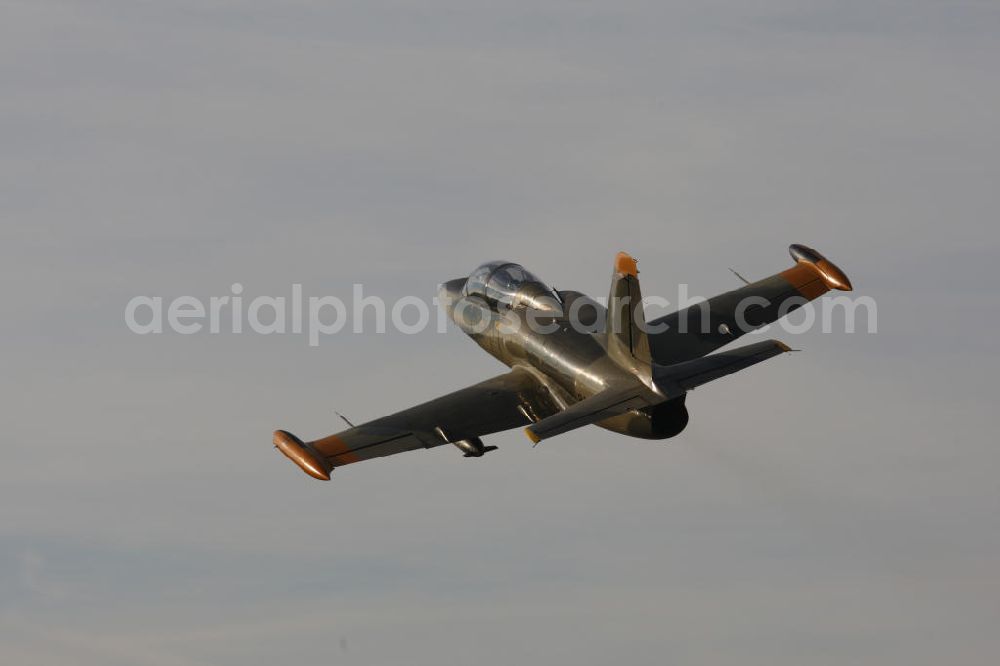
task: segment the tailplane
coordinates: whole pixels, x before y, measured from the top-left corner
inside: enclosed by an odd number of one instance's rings
[[[688,391],[709,382],[739,371],[783,353],[794,351],[781,341],[771,339],[713,354],[700,358],[670,365],[653,364],[653,381],[658,391],[664,396],[670,399],[682,396]]]

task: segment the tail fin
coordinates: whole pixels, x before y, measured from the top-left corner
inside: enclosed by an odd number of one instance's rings
[[[625,252],[619,252],[616,257],[608,303],[607,318],[607,335],[608,353],[618,364],[636,369],[648,368],[651,362],[650,348],[646,330],[644,313],[636,260]]]

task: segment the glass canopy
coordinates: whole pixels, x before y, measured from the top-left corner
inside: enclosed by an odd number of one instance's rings
[[[536,300],[540,291],[552,297],[552,292],[540,279],[518,264],[502,260],[489,262],[480,266],[471,273],[465,285],[465,294],[471,296],[480,296],[489,302],[505,304],[509,307],[517,303],[519,294],[525,285],[532,285],[531,294],[532,300]]]

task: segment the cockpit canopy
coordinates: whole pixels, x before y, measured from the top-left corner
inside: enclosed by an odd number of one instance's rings
[[[472,272],[466,282],[464,292],[465,296],[478,296],[493,304],[515,307],[520,304],[544,310],[549,310],[558,307],[558,299],[553,291],[537,277],[518,264],[507,261],[499,260],[483,264]]]

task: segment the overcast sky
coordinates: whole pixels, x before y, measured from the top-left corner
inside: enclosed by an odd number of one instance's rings
[[[635,664],[938,666],[992,664],[1000,652],[1000,498],[996,436],[1000,147],[1000,7],[994,2],[451,2],[2,0],[0,8],[0,270],[5,285],[0,387],[5,442],[0,460],[0,662],[25,666],[384,665]],[[310,439],[342,428],[333,410],[364,421],[500,373],[504,369],[459,333],[334,335],[311,349],[302,335],[132,335],[123,322],[124,305],[135,295],[224,295],[239,281],[248,295],[286,295],[297,281],[308,294],[349,296],[353,282],[387,298],[434,295],[437,284],[499,256],[521,262],[556,287],[605,295],[615,251],[637,255],[645,293],[672,297],[681,281],[705,296],[738,286],[729,266],[755,279],[788,267],[788,243],[811,244],[837,262],[878,308],[878,333],[778,335],[804,353],[779,357],[690,396],[691,426],[667,443],[632,440],[591,427],[532,446],[517,430],[488,438],[500,451],[472,461],[447,446],[343,468],[327,484],[310,480],[270,446],[278,426]]]

